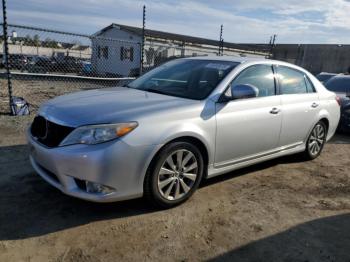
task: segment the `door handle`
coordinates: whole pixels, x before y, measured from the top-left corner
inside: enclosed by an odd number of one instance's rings
[[[271,109],[270,113],[273,114],[278,114],[281,110],[275,107]]]
[[[314,108],[318,107],[319,105],[319,104],[315,102],[313,103],[312,103],[311,107]]]

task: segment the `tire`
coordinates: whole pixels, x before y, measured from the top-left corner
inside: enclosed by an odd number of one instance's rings
[[[162,208],[170,208],[178,205],[186,201],[196,190],[202,178],[204,170],[204,165],[203,158],[197,147],[187,142],[174,142],[167,145],[158,153],[148,169],[144,183],[144,197],[156,206]]]
[[[312,160],[318,157],[321,153],[326,142],[327,132],[327,128],[326,124],[322,121],[319,121],[313,128],[306,142],[306,146],[305,150],[303,154],[304,159],[308,160]]]

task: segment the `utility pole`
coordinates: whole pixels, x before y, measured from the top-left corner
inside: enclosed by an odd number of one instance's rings
[[[12,113],[12,82],[11,80],[12,78],[10,70],[9,59],[8,37],[8,30],[7,25],[8,27],[7,20],[6,5],[6,1],[4,0],[2,0],[3,14],[3,29],[4,45],[4,49],[5,65],[7,78],[8,86],[9,103],[10,111],[11,115]]]
[[[223,37],[222,39],[223,31],[223,25],[221,25],[220,30],[219,46],[219,51],[218,55],[221,56],[223,55]]]
[[[272,37],[271,35],[270,42],[270,56],[272,59],[274,55],[273,54],[273,50],[275,46],[275,43],[277,35],[275,33]]]
[[[141,52],[140,70],[140,76],[143,72],[144,57],[144,53],[145,37],[145,31],[146,15],[146,7],[144,4],[143,9],[143,18],[142,35]]]

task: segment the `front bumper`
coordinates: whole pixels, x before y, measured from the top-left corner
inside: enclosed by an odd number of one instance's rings
[[[75,145],[52,148],[48,148],[37,142],[27,131],[27,138],[30,149],[30,161],[34,169],[42,178],[65,194],[86,200],[96,202],[111,202],[141,197],[143,193],[143,182],[145,173],[153,155],[157,151],[160,146],[155,145],[143,146],[131,146],[124,142],[120,139],[109,142],[96,145]],[[112,187],[116,190],[107,194],[97,193],[90,193],[85,190],[78,181],[88,181]]]

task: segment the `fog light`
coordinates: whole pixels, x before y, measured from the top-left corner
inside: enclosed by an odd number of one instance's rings
[[[87,181],[85,181],[86,185],[86,191],[89,193],[95,193],[108,194],[116,191],[115,190],[115,189],[111,187],[96,183]]]

